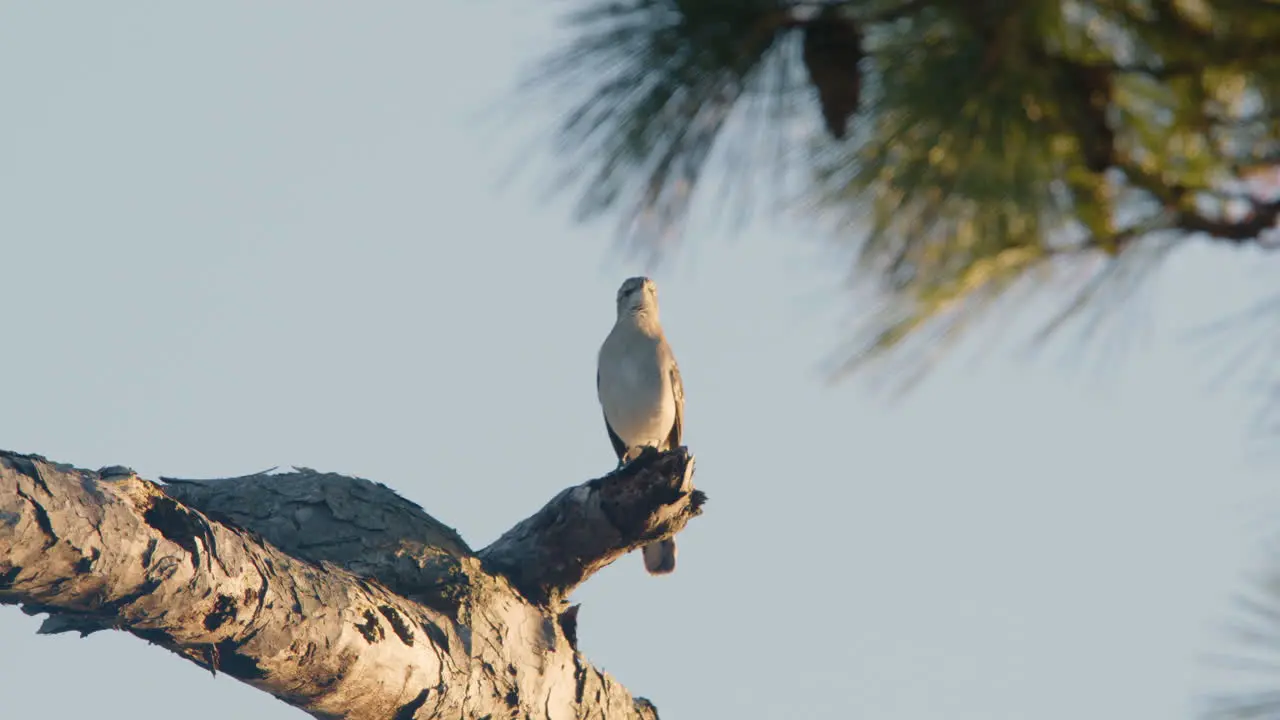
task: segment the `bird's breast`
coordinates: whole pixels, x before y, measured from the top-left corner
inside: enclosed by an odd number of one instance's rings
[[[598,394],[606,418],[615,433],[629,446],[649,445],[660,446],[669,434],[675,420],[675,407],[669,379],[655,353],[635,352],[623,352],[612,355],[606,352],[601,358]]]

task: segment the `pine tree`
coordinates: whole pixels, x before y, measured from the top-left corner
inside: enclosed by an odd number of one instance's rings
[[[583,183],[582,216],[617,215],[631,241],[677,236],[714,151],[786,166],[764,170],[784,176],[803,157],[804,195],[821,211],[844,219],[841,234],[858,243],[858,277],[874,286],[887,301],[851,357],[849,369],[916,338],[947,339],[978,313],[1070,263],[1089,263],[1090,278],[1075,286],[1049,330],[1082,309],[1112,287],[1128,285],[1188,238],[1265,245],[1280,213],[1280,193],[1273,192],[1280,160],[1280,7],[1274,0],[851,0],[827,2],[772,0],[579,0],[565,19],[573,40],[539,67],[534,87],[558,86],[576,94],[558,133],[565,161]]]

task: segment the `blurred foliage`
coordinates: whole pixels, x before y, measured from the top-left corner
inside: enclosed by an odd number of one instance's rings
[[[1276,677],[1280,670],[1280,558],[1273,538],[1259,570],[1252,573],[1245,590],[1233,598],[1231,617],[1225,629],[1226,652],[1209,655],[1210,666],[1220,676],[1214,680],[1221,689],[1206,699],[1201,715],[1208,720],[1265,720],[1280,716],[1280,692],[1276,688]]]
[[[559,129],[560,160],[581,189],[581,215],[617,214],[626,238],[653,246],[677,236],[713,154],[740,132],[747,151],[781,163],[791,148],[803,148],[806,193],[818,211],[842,219],[838,235],[858,243],[857,281],[873,283],[886,302],[852,351],[849,368],[917,337],[949,337],[981,311],[1071,261],[1089,262],[1098,272],[1075,290],[1055,326],[1099,295],[1100,283],[1135,277],[1188,236],[1235,243],[1264,243],[1280,212],[1280,201],[1257,190],[1254,178],[1280,167],[1280,0],[856,0],[806,3],[777,0],[573,0],[564,21],[571,40],[536,70],[532,87],[571,93],[572,106]]]

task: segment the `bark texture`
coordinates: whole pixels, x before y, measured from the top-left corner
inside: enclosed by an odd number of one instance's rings
[[[657,718],[656,708],[589,664],[576,650],[576,607],[563,607],[571,589],[627,551],[679,531],[699,510],[706,496],[691,487],[693,458],[684,449],[646,454],[621,470],[566,490],[486,549],[474,553],[457,533],[384,486],[361,479],[310,471],[202,481],[168,479],[163,486],[140,478],[123,466],[90,471],[0,450],[0,603],[20,603],[27,613],[49,613],[39,632],[125,630],[214,671],[227,673],[319,718]]]
[[[694,459],[682,448],[664,454],[647,447],[641,457],[610,475],[561,492],[538,513],[516,525],[479,554],[487,567],[506,577],[531,601],[558,610],[572,589],[622,555],[660,539],[672,536],[701,511],[705,495],[692,487]]]

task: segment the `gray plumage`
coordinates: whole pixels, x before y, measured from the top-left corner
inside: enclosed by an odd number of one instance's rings
[[[617,321],[601,346],[598,358],[597,390],[609,436],[621,464],[631,461],[644,446],[667,450],[681,446],[684,405],[684,392],[676,360],[666,340],[659,320],[656,285],[648,278],[635,277],[625,280],[617,294]],[[648,544],[642,550],[646,569],[652,574],[666,574],[675,570],[676,546],[673,538]]]

